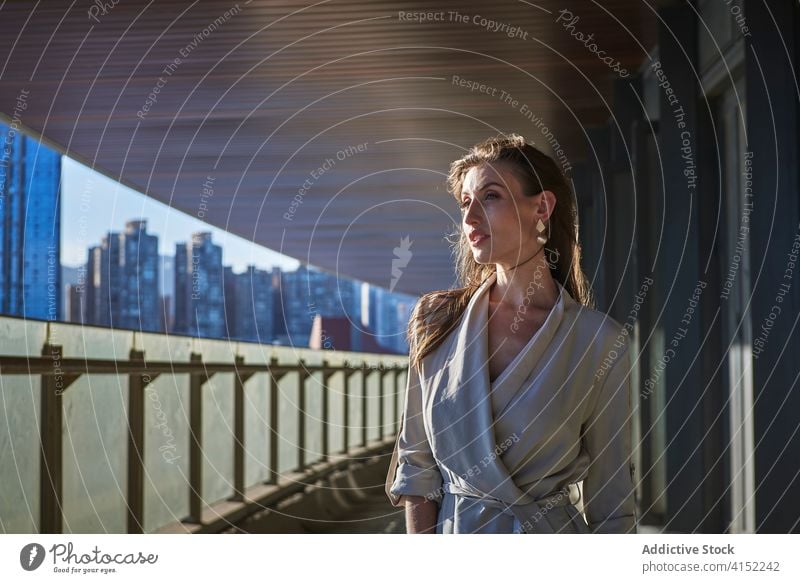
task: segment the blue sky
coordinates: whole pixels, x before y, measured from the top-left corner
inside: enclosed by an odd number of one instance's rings
[[[223,265],[231,265],[236,272],[243,272],[249,264],[267,270],[277,265],[288,272],[300,266],[298,261],[215,227],[131,189],[68,157],[62,156],[62,178],[61,225],[62,233],[61,264],[74,268],[85,263],[88,248],[99,243],[109,230],[123,232],[126,220],[143,218],[147,220],[147,231],[159,237],[160,255],[174,256],[176,243],[189,241],[192,233],[198,231],[211,231],[214,242],[223,248]]]

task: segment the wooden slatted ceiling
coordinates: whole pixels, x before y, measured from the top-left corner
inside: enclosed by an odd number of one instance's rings
[[[599,47],[634,71],[653,45],[654,14],[642,1],[592,1],[404,2],[331,1],[308,5],[297,2],[184,2],[160,0],[151,3],[124,1],[89,19],[90,2],[3,2],[0,6],[0,111],[11,117],[20,89],[30,91],[21,122],[85,162],[131,186],[192,215],[197,215],[205,176],[215,176],[215,192],[205,217],[210,223],[330,271],[389,286],[394,252],[403,237],[410,237],[412,255],[395,288],[412,294],[454,285],[449,250],[443,237],[459,219],[456,205],[443,186],[448,163],[472,143],[497,132],[518,131],[546,149],[547,141],[519,109],[500,101],[504,90],[546,122],[573,161],[584,158],[583,126],[605,122],[613,73],[555,20],[565,8],[580,18],[573,30],[593,35]],[[512,38],[471,23],[475,15],[522,28],[528,39]],[[411,22],[399,20],[400,10],[445,12],[445,22]],[[496,97],[472,92],[453,83],[452,75],[498,88]],[[312,182],[289,222],[284,216],[305,180]],[[138,115],[160,76],[167,80],[149,111]],[[364,151],[338,161],[340,149],[366,143]],[[310,173],[330,158],[336,162],[316,179]],[[468,23],[447,21],[449,10],[467,16]],[[162,70],[177,57],[183,60],[168,76]]]

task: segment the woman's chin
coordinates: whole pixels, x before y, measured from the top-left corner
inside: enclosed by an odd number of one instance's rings
[[[477,251],[473,251],[473,258],[476,263],[481,264],[487,264],[494,263],[489,253],[479,250],[475,250]]]

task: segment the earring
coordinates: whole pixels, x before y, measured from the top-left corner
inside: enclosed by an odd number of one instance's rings
[[[537,237],[537,241],[542,245],[543,245],[547,242],[547,238],[543,236],[543,232],[544,232],[546,228],[542,220],[540,218],[537,224],[536,228],[539,233]]]

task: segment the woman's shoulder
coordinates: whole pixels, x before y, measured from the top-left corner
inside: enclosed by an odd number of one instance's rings
[[[575,333],[606,351],[612,346],[616,346],[619,350],[627,346],[629,329],[608,314],[599,310],[573,302],[570,312],[572,319],[572,327]]]

